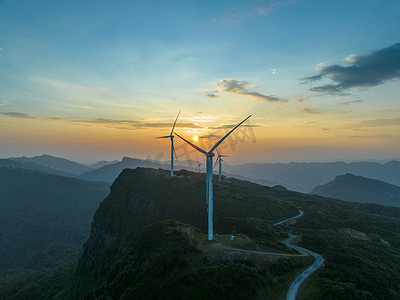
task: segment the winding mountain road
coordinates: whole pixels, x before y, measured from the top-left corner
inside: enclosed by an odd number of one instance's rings
[[[273,224],[273,226],[279,225],[281,224],[289,221],[300,217],[304,215],[304,212],[302,210],[298,210],[299,212],[299,214],[295,216],[284,220]]]
[[[303,282],[315,271],[321,266],[323,262],[323,258],[318,254],[307,249],[291,244],[291,242],[296,236],[289,234],[289,238],[284,240],[284,244],[299,251],[313,256],[315,259],[314,263],[299,275],[295,279],[290,286],[286,296],[286,300],[295,300],[299,289]],[[300,217],[304,215],[303,211],[299,210],[299,215],[273,224],[275,226]]]

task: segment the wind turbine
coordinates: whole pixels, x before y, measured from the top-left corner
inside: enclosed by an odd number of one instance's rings
[[[222,162],[226,162],[221,158],[224,157],[228,157],[230,156],[220,154],[217,148],[217,154],[218,154],[216,162],[215,161],[215,166],[216,166],[218,162],[219,164],[219,181],[221,181],[222,166]]]
[[[197,159],[198,168],[197,166],[198,173],[200,173],[200,170],[201,164]]]
[[[213,240],[213,158],[215,155],[213,152],[232,132],[248,119],[252,116],[250,115],[245,119],[237,125],[222,138],[211,148],[208,152],[195,145],[182,137],[175,133],[176,135],[195,149],[200,152],[206,155],[206,199],[208,214],[208,240]]]
[[[166,136],[157,137],[157,139],[162,138],[170,138],[171,144],[171,177],[175,176],[174,175],[173,171],[174,161],[174,154],[177,160],[177,158],[176,154],[173,143],[174,134],[173,136],[175,126],[178,118],[180,114],[181,111],[180,110],[173,125],[170,135]]]

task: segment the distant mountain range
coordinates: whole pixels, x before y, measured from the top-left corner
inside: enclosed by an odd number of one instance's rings
[[[123,170],[127,168],[134,169],[138,167],[142,167],[158,169],[170,170],[170,164],[166,163],[154,162],[149,160],[145,160],[134,158],[124,157],[122,160],[114,163],[105,165],[97,169],[87,172],[83,173],[80,177],[86,180],[110,182],[114,181],[117,177]],[[249,181],[259,184],[269,186],[277,185],[279,183],[263,179],[257,179],[245,177],[238,174],[234,175],[223,172],[223,174],[227,176]],[[179,165],[175,165],[175,170],[177,171],[182,169],[186,169],[192,171],[197,171],[194,166],[198,163],[190,161],[184,161]]]
[[[223,174],[229,177],[233,177],[268,186],[281,185],[291,190],[307,193],[311,191],[315,186],[320,185],[332,180],[338,175],[350,173],[387,182],[393,184],[400,185],[400,162],[396,161],[392,161],[384,164],[369,162],[362,162],[346,163],[342,162],[326,163],[291,163],[285,164],[281,163],[271,164],[253,164],[235,165],[223,164]],[[99,181],[113,181],[123,169],[128,168],[144,167],[170,169],[169,163],[155,163],[151,161],[133,158],[123,157],[122,161],[104,166],[98,169],[83,173],[81,177],[88,180]],[[175,166],[175,170],[186,169],[195,171],[196,162],[184,161]],[[188,164],[193,167],[187,167]],[[217,168],[215,168],[215,173],[217,172]]]
[[[380,180],[395,185],[400,185],[400,161],[391,161],[386,163],[366,162],[354,162],[350,163],[340,162],[316,163],[279,163],[230,165],[226,163],[223,166],[223,174],[229,177],[233,177],[268,186],[281,185],[288,189],[305,193],[309,193],[314,187],[321,185],[333,180],[336,176],[349,173],[368,178]],[[110,182],[114,181],[120,172],[126,168],[131,168],[144,167],[170,170],[170,162],[163,162],[125,157],[120,161],[114,161],[110,162],[104,161],[99,162],[90,166],[91,167],[68,160],[47,155],[43,155],[30,158],[25,157],[13,158],[8,159],[22,164],[17,167],[35,170],[52,174],[81,178],[86,180]],[[196,171],[197,167],[197,162],[191,161],[178,161],[175,166],[175,170],[186,169],[192,171]],[[0,166],[10,166],[11,163],[4,160],[0,160]],[[205,172],[203,164],[202,172]],[[217,167],[213,170],[217,173]]]
[[[332,180],[338,175],[349,173],[383,181],[391,184],[400,185],[400,161],[391,161],[383,164],[374,162],[354,162],[350,163],[340,162],[316,163],[298,163],[294,162],[290,163],[258,164],[225,165],[224,170],[230,174],[239,174],[246,177],[266,180],[278,183],[291,190],[309,193],[315,186],[323,184]]]
[[[50,167],[35,163],[28,160],[20,160],[4,159],[0,159],[0,167],[5,167],[16,168],[25,169],[33,171],[43,172],[44,173],[62,176],[69,177],[79,177],[76,175],[51,168]]]
[[[93,170],[93,168],[62,158],[60,158],[44,154],[44,155],[32,157],[30,158],[26,157],[22,157],[8,158],[11,160],[23,163],[29,162],[44,166],[58,171],[75,175],[79,175],[83,173],[88,171]]]
[[[162,165],[155,166],[153,162],[149,160],[143,160],[134,158],[124,157],[122,160],[112,164],[105,165],[97,169],[86,172],[81,174],[81,178],[86,179],[84,180],[98,181],[111,182],[115,180],[121,172],[123,170],[127,168],[136,169],[134,168],[141,167],[154,168],[159,167],[159,168],[163,167],[166,168],[166,165],[160,166]]]
[[[114,160],[112,161],[101,161],[91,164],[88,165],[90,168],[95,169],[102,167],[106,165],[113,164],[118,162],[118,160]]]
[[[323,185],[319,185],[310,192],[314,194],[331,198],[354,202],[373,203],[389,206],[395,206],[400,207],[400,187],[395,185],[389,184],[375,179],[371,179],[351,174],[347,174],[345,175],[337,176],[334,180]]]

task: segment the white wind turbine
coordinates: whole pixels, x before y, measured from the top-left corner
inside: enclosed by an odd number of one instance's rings
[[[201,167],[201,163],[197,160],[198,167],[197,168],[198,173],[200,173]]]
[[[171,144],[171,177],[175,176],[174,175],[173,171],[174,161],[174,154],[177,160],[177,158],[176,154],[173,143],[174,134],[173,136],[175,126],[178,118],[180,114],[181,111],[180,110],[173,125],[170,135],[166,136],[157,137],[157,139],[162,138],[170,138]]]
[[[232,132],[248,119],[252,116],[250,115],[245,119],[237,125],[222,138],[211,148],[208,152],[195,145],[182,137],[175,133],[177,136],[190,145],[195,149],[200,152],[206,155],[206,199],[208,214],[208,240],[213,240],[213,158],[215,155],[213,152]]]
[[[222,162],[226,162],[221,158],[224,157],[228,157],[230,156],[220,154],[217,148],[217,155],[218,153],[217,159],[215,163],[215,167],[219,162],[219,181],[221,181],[222,166]]]

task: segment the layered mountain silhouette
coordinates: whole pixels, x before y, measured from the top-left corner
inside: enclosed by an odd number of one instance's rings
[[[22,160],[4,159],[0,159],[0,167],[5,167],[16,168],[25,169],[33,171],[43,172],[44,173],[57,175],[61,176],[72,177],[79,177],[75,175],[70,173],[58,170],[53,169],[47,166],[45,166],[26,160]]]
[[[314,187],[321,185],[333,180],[336,176],[348,173],[368,178],[380,180],[395,185],[400,185],[400,161],[392,161],[383,164],[374,162],[356,162],[350,163],[340,162],[318,163],[282,163],[254,164],[231,165],[228,163],[223,164],[223,174],[227,176],[250,181],[259,184],[269,186],[282,185],[288,189],[305,193],[309,193]],[[19,163],[18,167],[59,175],[80,178],[87,180],[96,181],[113,182],[123,169],[141,167],[170,170],[170,162],[147,159],[147,160],[125,157],[120,161],[102,161],[88,166],[64,159],[46,155],[29,158],[23,157],[8,159],[8,161],[0,160],[0,166],[11,166]],[[189,160],[187,161],[178,161],[175,166],[175,170],[185,169],[193,171],[197,170],[197,162]],[[205,172],[203,164],[202,172]]]
[[[352,175],[354,174],[347,174],[338,176],[332,181],[314,188],[310,193],[313,194],[347,201],[369,203],[374,203],[389,206],[396,206],[400,207],[400,187],[395,185],[390,184],[375,179],[371,179],[360,176]]]
[[[318,185],[324,184],[332,180],[338,175],[349,173],[369,178],[383,181],[391,184],[400,185],[400,161],[391,161],[383,164],[374,162],[354,162],[350,163],[340,162],[314,163],[301,163],[293,162],[285,164],[281,163],[256,164],[228,165],[225,166],[225,171],[230,174],[239,174],[251,178],[263,179],[279,183],[289,189],[301,192],[309,192]]]
[[[88,171],[93,170],[93,168],[77,163],[73,161],[44,154],[44,155],[32,157],[28,158],[29,157],[22,157],[8,158],[11,160],[23,163],[33,163],[59,171],[63,172],[67,174],[78,175]]]

